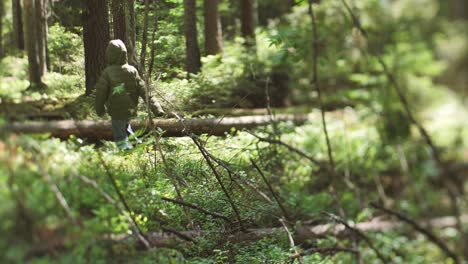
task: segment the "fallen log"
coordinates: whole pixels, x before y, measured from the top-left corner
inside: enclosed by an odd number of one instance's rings
[[[270,228],[264,228],[248,229],[247,232],[236,232],[231,234],[221,231],[185,231],[181,233],[194,240],[201,236],[214,235],[218,234],[223,236],[227,240],[233,243],[251,242],[280,233],[284,232],[283,227],[274,227]],[[345,238],[350,236],[350,232],[343,224],[337,223],[329,223],[331,224],[311,225],[306,225],[296,226],[295,230],[294,239],[299,244],[306,242],[308,240],[313,240],[318,238],[322,238],[326,236],[332,236],[340,238]],[[351,226],[356,229],[365,233],[372,232],[385,232],[405,227],[404,223],[392,220],[384,220],[379,217],[366,222],[357,223]],[[175,235],[162,232],[150,232],[145,234],[145,236],[152,247],[162,247],[177,244],[176,242],[183,242]],[[449,216],[419,221],[432,228],[445,228],[454,227],[456,223],[455,217]],[[116,242],[129,239],[132,235],[111,235],[111,239]],[[461,217],[463,224],[468,224],[468,215],[464,215]]]
[[[195,240],[200,237],[214,235],[218,235],[232,243],[240,243],[251,242],[278,234],[284,233],[283,227],[272,227],[270,228],[264,228],[248,229],[247,232],[240,232],[226,233],[226,231],[209,231],[205,230],[191,231],[181,231],[180,233],[189,238]],[[318,225],[306,224],[295,227],[294,239],[299,245],[308,241],[327,236],[334,236],[340,238],[347,238],[350,234],[348,229],[342,224],[336,223]],[[182,240],[176,234],[165,232],[149,232],[144,235],[152,247],[182,248],[190,246],[190,242]],[[367,222],[363,222],[352,225],[354,228],[363,232],[384,232],[401,228],[405,225],[400,222],[375,218]],[[59,239],[60,242],[52,244],[46,242],[35,244],[27,256],[41,256],[65,248],[65,244],[69,244],[78,241],[78,235],[74,235],[69,237]],[[455,217],[450,216],[442,217],[419,221],[433,228],[443,228],[454,227],[456,223]],[[112,234],[100,235],[99,241],[114,243],[120,243],[128,241],[134,237],[130,234],[122,234],[118,235]],[[468,225],[468,215],[462,215],[462,222]],[[137,244],[136,247],[142,247]]]
[[[271,123],[271,117],[267,115],[255,115],[251,116],[199,119],[185,119],[183,123],[176,119],[154,119],[154,126],[164,131],[162,136],[171,137],[178,137],[193,133],[198,135],[205,134],[220,136],[224,135],[233,129],[237,130],[248,129],[267,125]],[[37,121],[21,123],[15,122],[0,126],[0,130],[12,133],[25,134],[39,134],[48,133],[52,136],[57,138],[66,139],[73,135],[79,138],[85,138],[91,141],[97,141],[103,139],[107,140],[112,139],[111,121],[94,121],[86,120],[82,121],[68,120],[44,122]],[[282,122],[290,121],[297,125],[301,125],[316,116],[312,114],[283,114],[275,116],[275,121]],[[142,129],[145,133],[150,131],[150,124],[146,121],[140,122],[132,119],[131,124],[134,130]]]

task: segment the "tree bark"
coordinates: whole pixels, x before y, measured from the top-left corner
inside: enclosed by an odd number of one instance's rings
[[[220,18],[218,10],[218,6],[219,0],[204,0],[204,12],[205,24],[204,22],[205,30],[205,51],[206,55],[215,55],[223,52],[222,34]]]
[[[258,17],[257,14],[257,5],[256,0],[241,0],[241,31],[242,35],[246,40],[247,46],[255,45],[255,29],[257,22]]]
[[[138,61],[136,51],[136,28],[135,5],[135,0],[127,0],[126,3],[125,13],[126,13],[125,19],[126,25],[127,39],[125,43],[127,48],[128,62],[132,65],[136,67],[137,69],[141,70],[138,64]]]
[[[37,47],[39,59],[39,65],[40,71],[42,76],[47,73],[47,33],[48,29],[47,20],[47,0],[35,0],[35,11],[36,21],[35,25],[36,35]]]
[[[468,4],[466,0],[451,0],[449,4],[450,4],[451,13],[453,18],[458,19],[468,19]]]
[[[142,46],[140,54],[140,69],[142,74],[145,74],[146,51],[147,48],[148,36],[149,18],[150,2],[149,0],[145,0],[145,4],[144,19],[143,23],[142,42]]]
[[[21,1],[19,0],[12,0],[12,6],[13,28],[13,35],[14,47],[19,50],[24,50],[25,48],[25,44],[23,26],[23,22],[21,5]]]
[[[184,0],[184,28],[186,47],[186,68],[188,73],[197,74],[200,70],[201,66],[199,45],[198,44],[198,40],[196,12],[196,0]]]
[[[127,48],[127,55],[128,63],[138,68],[138,60],[136,54],[135,48],[136,38],[135,9],[135,0],[112,0],[111,6],[111,10],[113,21],[112,25],[113,27],[113,38],[122,40]]]
[[[99,76],[106,65],[105,58],[105,52],[110,39],[109,30],[107,0],[86,0],[85,3],[86,7],[83,13],[83,36],[85,56],[86,93],[86,95],[90,95],[92,92]]]
[[[37,9],[40,9],[40,0],[25,0],[24,3],[25,16],[26,42],[28,57],[28,66],[29,74],[30,88],[42,88],[46,86],[42,82],[43,70],[41,67],[41,52],[39,49],[40,41],[39,39],[41,34],[38,30],[37,24],[39,24],[37,13]]]
[[[153,121],[155,126],[165,131],[162,136],[169,137],[174,137],[185,136],[190,133],[199,134],[205,134],[221,136],[230,132],[233,128],[239,130],[268,125],[271,123],[271,117],[267,115],[262,115],[258,116],[229,117],[221,118],[195,119],[184,120],[184,124],[175,119],[159,119]],[[112,134],[111,123],[108,121],[82,121],[65,120],[61,121],[53,121],[43,122],[39,121],[24,123],[14,122],[0,127],[2,130],[14,133],[32,134],[45,133],[49,133],[54,137],[65,139],[69,138],[70,135],[74,135],[80,138],[86,138],[92,141],[97,141],[103,139],[109,140],[112,139]],[[303,124],[307,121],[315,117],[307,114],[297,115],[291,115],[285,114],[275,116],[275,120],[279,122],[284,121],[292,121],[298,125]],[[132,127],[136,130],[141,129],[145,129],[150,132],[150,125],[146,122],[131,121]]]
[[[125,15],[125,7],[124,0],[111,0],[111,4],[112,24],[113,33],[112,38],[115,39],[119,39],[123,41],[124,42],[126,42],[127,38],[126,30]]]

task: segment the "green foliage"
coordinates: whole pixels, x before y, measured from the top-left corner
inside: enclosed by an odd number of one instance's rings
[[[287,263],[294,252],[313,247],[354,247],[350,241],[333,237],[306,239],[292,247],[278,220],[283,214],[275,200],[270,203],[243,182],[247,181],[271,198],[273,194],[249,160],[254,160],[262,170],[273,190],[294,220],[287,223],[291,232],[297,235],[308,222],[331,223],[321,212],[339,215],[338,202],[346,213],[346,220],[358,223],[374,219],[380,214],[366,206],[369,201],[384,202],[416,219],[431,213],[438,216],[451,214],[445,191],[436,184],[438,168],[407,114],[393,85],[374,55],[381,57],[408,98],[412,112],[429,130],[447,160],[466,160],[468,123],[461,118],[445,118],[449,116],[467,116],[459,98],[438,82],[444,72],[463,72],[467,54],[466,25],[450,23],[438,15],[438,0],[349,1],[369,33],[368,41],[353,27],[340,1],[324,0],[315,6],[319,39],[313,39],[307,1],[298,1],[290,11],[284,6],[287,1],[259,1],[260,25],[256,31],[256,47],[246,47],[244,39],[237,37],[239,4],[221,0],[220,13],[226,21],[224,54],[202,57],[202,73],[186,77],[182,0],[163,0],[151,5],[149,32],[156,30],[154,44],[149,33],[147,60],[150,56],[149,47],[155,47],[152,95],[158,97],[166,109],[180,112],[219,107],[265,107],[267,92],[274,107],[289,104],[316,107],[317,94],[312,83],[313,41],[319,41],[318,75],[325,102],[344,101],[355,106],[325,116],[336,168],[333,175],[328,168],[329,160],[320,113],[312,112],[312,120],[301,126],[286,122],[253,130],[256,135],[282,141],[320,161],[314,163],[284,146],[261,142],[250,133],[232,131],[223,137],[200,136],[206,150],[225,163],[214,166],[248,228],[277,228],[278,232],[257,240],[234,243],[236,214],[210,168],[190,138],[164,138],[157,142],[151,136],[137,132],[145,142],[129,152],[120,152],[113,142],[91,142],[71,136],[68,140],[53,139],[46,135],[29,136],[0,133],[0,234],[0,263],[21,263],[39,245],[49,245],[56,237],[67,240],[64,246],[51,255],[30,256],[29,263],[106,263],[110,260],[123,263]],[[79,29],[82,1],[64,0],[53,4],[58,23],[49,28],[49,48],[52,70],[43,78],[49,89],[40,92],[27,90],[27,57],[6,56],[0,63],[0,105],[9,113],[17,111],[13,103],[23,103],[22,110],[51,111],[66,111],[65,118],[95,119],[93,95],[84,97],[83,51]],[[374,245],[393,263],[450,263],[438,249],[424,238],[405,229],[368,234]],[[80,174],[96,182],[101,190],[121,203],[108,174],[113,176],[130,209],[129,213],[143,232],[160,231],[162,225],[178,230],[202,230],[196,244],[176,243],[152,250],[140,251],[126,217],[95,190],[78,178]],[[303,258],[302,263],[355,263],[354,255],[345,252],[330,255],[313,253]],[[228,217],[232,223],[162,200],[163,197],[178,199],[175,183],[186,202]],[[81,227],[73,226],[44,177],[48,175],[63,194],[75,218],[80,219]],[[356,241],[364,263],[378,263],[377,255],[362,241]],[[454,248],[459,234],[452,227],[435,231]],[[142,26],[143,3],[137,0],[137,30]],[[198,4],[199,32],[203,25],[200,0]],[[146,110],[141,107],[138,119],[147,119]],[[329,194],[331,184],[336,187],[336,196]],[[129,234],[129,239],[108,241]],[[7,31],[9,35],[11,17],[7,17]],[[0,125],[10,122],[0,117]],[[162,147],[164,160],[156,147]],[[235,173],[229,173],[223,166],[231,168]],[[37,101],[46,103],[35,107]]]
[[[2,101],[13,100],[21,100],[21,93],[29,86],[29,82],[25,80],[27,75],[27,58],[9,57],[4,57],[0,62],[0,98]]]
[[[57,23],[49,27],[48,42],[48,46],[51,68],[52,71],[64,74],[70,74],[83,76],[84,70],[83,71],[84,58],[84,54],[82,46],[82,41],[80,36],[74,33],[68,31]]]

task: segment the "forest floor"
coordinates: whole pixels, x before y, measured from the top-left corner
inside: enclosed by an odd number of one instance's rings
[[[411,230],[410,235],[418,238],[412,243],[419,251],[392,253],[398,246],[389,244],[388,239],[409,243],[396,237],[398,233],[408,228],[400,225],[398,219],[385,217],[376,210],[371,213],[367,202],[378,200],[388,207],[403,207],[414,221],[421,222],[421,218],[448,216],[453,218],[433,219],[432,227],[453,247],[451,231],[455,225],[449,202],[443,194],[416,193],[430,186],[440,193],[442,187],[428,181],[424,174],[425,166],[431,166],[430,158],[420,149],[421,139],[413,139],[402,144],[410,171],[405,170],[401,162],[403,156],[378,154],[382,145],[376,133],[376,121],[365,108],[343,108],[326,114],[335,157],[338,165],[337,173],[345,176],[345,180],[336,186],[341,194],[339,199],[353,225],[348,228],[338,219],[322,214],[335,204],[328,194],[330,172],[320,166],[328,163],[321,128],[320,110],[303,107],[286,109],[272,109],[276,113],[292,113],[296,110],[310,114],[309,118],[301,126],[290,122],[271,122],[268,109],[232,109],[199,111],[187,117],[195,116],[200,120],[213,117],[214,112],[220,113],[220,119],[252,113],[265,116],[267,120],[261,127],[229,132],[218,138],[202,136],[203,147],[200,152],[210,156],[209,160],[217,163],[216,171],[227,169],[220,175],[229,186],[228,191],[239,208],[250,233],[237,232],[240,225],[227,204],[220,208],[217,203],[228,203],[216,185],[216,181],[206,179],[209,170],[201,156],[195,157],[197,150],[190,143],[190,137],[178,139],[160,139],[161,149],[151,147],[155,141],[150,134],[142,137],[147,142],[128,154],[117,154],[113,146],[106,143],[98,148],[72,137],[62,142],[41,135],[38,139],[9,135],[2,147],[14,155],[7,158],[15,161],[10,169],[16,168],[17,173],[28,170],[28,157],[17,151],[28,149],[37,155],[33,160],[43,173],[49,172],[68,202],[78,213],[73,213],[86,227],[98,219],[106,218],[97,211],[109,207],[101,201],[93,206],[76,197],[76,191],[65,186],[70,180],[81,189],[89,185],[91,189],[110,191],[109,186],[99,175],[111,173],[118,179],[120,191],[130,207],[129,212],[146,221],[131,217],[144,231],[149,233],[145,235],[152,246],[172,248],[184,254],[149,251],[139,257],[150,258],[173,255],[173,260],[187,259],[194,263],[211,263],[208,259],[229,261],[235,255],[235,259],[276,259],[280,262],[303,255],[306,263],[322,260],[348,262],[353,250],[359,250],[363,258],[372,263],[382,254],[396,263],[426,263],[427,257],[417,261],[414,255],[434,252],[438,243]],[[77,109],[76,117],[85,116],[93,121],[98,119],[84,112],[93,110],[88,98],[71,98],[41,99],[2,105],[1,111],[9,122],[20,123],[41,120],[46,124],[72,117],[66,109]],[[444,117],[466,114],[466,110],[455,100],[450,100],[422,113],[427,127],[439,146],[448,148],[467,138],[468,120]],[[76,246],[83,243],[82,239],[75,240],[76,231],[62,231],[64,222],[45,218],[47,225],[40,225],[51,234],[43,236],[37,229],[33,245],[27,250],[28,259],[43,256],[56,258],[57,251],[74,252]],[[116,222],[99,236],[111,237],[115,247],[122,248],[123,252],[109,251],[124,259],[135,256],[131,248],[142,248],[137,238],[122,234]],[[453,158],[453,167],[462,166],[462,171],[456,171],[462,178],[466,168],[462,164],[468,162],[468,148],[457,146],[462,155]],[[255,159],[272,182],[264,184],[248,159]],[[177,203],[154,202],[148,194],[164,193]],[[429,203],[422,213],[411,200],[439,199],[440,203]],[[348,229],[351,234],[354,227],[365,235],[346,235],[344,239],[337,230]],[[145,209],[144,203],[154,203],[160,212],[155,215]],[[436,250],[429,259],[444,260],[443,251]],[[172,223],[168,226],[150,223],[161,217]],[[111,168],[90,173],[99,163],[107,164]],[[165,171],[176,178],[176,182],[167,182],[167,176],[155,176]],[[379,241],[379,246],[376,250],[366,244],[367,239]],[[181,242],[180,234],[195,240],[196,244]],[[152,162],[152,151],[162,159],[158,166]],[[181,194],[190,207],[177,205]],[[357,249],[347,241],[360,240],[362,245]],[[155,175],[147,174],[151,166],[157,166]],[[437,214],[429,215],[425,213],[437,206]],[[229,221],[213,220],[228,215]],[[154,231],[158,227],[167,231],[162,234]],[[107,243],[93,237],[96,244]],[[77,173],[72,164],[80,164]],[[50,160],[44,164],[41,160],[46,157]],[[273,135],[281,130],[279,139]],[[251,189],[252,193],[245,193],[245,188]],[[150,182],[160,186],[156,190]],[[180,195],[172,188],[180,188]],[[121,209],[120,214],[125,215],[126,209]],[[115,214],[112,209],[104,214]],[[276,196],[280,197],[277,203],[273,202]],[[169,172],[166,162],[173,168]],[[317,179],[308,175],[321,175]],[[262,202],[262,194],[268,199]],[[56,207],[48,205],[49,211]],[[388,228],[397,225],[399,229]],[[100,200],[94,193],[95,201]],[[171,242],[171,238],[180,237]]]

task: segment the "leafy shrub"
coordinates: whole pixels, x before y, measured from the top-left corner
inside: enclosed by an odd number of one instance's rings
[[[84,54],[83,46],[81,37],[78,35],[68,31],[63,27],[57,23],[49,27],[48,44],[51,68],[52,71],[68,74],[74,74],[83,76]]]

